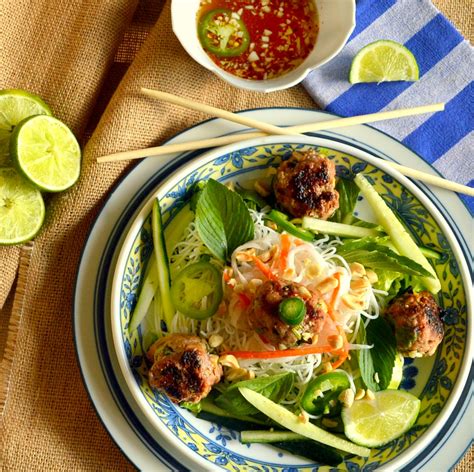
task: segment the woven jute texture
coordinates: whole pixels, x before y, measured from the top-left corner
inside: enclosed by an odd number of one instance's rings
[[[48,1],[14,0],[1,0],[0,6],[0,88],[22,88],[39,94],[50,104],[55,115],[66,122],[80,138],[83,132],[107,71],[111,64],[131,11],[135,8],[136,0],[99,1],[89,0],[52,0]],[[0,308],[2,307],[14,278],[19,258],[19,247],[0,249],[0,259],[2,263],[2,273],[0,279]]]
[[[49,201],[49,217],[46,228],[29,249],[22,251],[20,274],[15,289],[15,297],[10,297],[5,310],[0,315],[8,317],[7,311],[13,310],[3,365],[4,407],[2,421],[0,463],[7,470],[128,470],[132,468],[110,439],[95,415],[82,384],[74,353],[70,316],[73,286],[80,254],[89,227],[110,187],[131,165],[126,163],[97,165],[94,158],[108,153],[158,144],[176,132],[207,117],[196,113],[144,99],[137,93],[141,86],[161,89],[230,110],[277,105],[315,107],[301,87],[270,95],[259,95],[237,90],[226,85],[190,60],[175,39],[170,28],[169,3],[161,12],[162,0],[142,0],[117,52],[97,101],[88,129],[96,128],[85,149],[81,180],[72,191]],[[438,0],[437,5],[457,23],[466,36],[470,38],[469,27],[470,0]],[[110,9],[115,5],[124,14],[113,17],[123,22],[133,6],[130,2],[109,1],[65,2],[68,6],[81,8],[85,6]],[[8,86],[28,87],[48,98],[59,116],[51,95],[37,83],[19,75],[17,82]],[[102,26],[93,29],[103,42],[111,38],[114,19],[95,18]],[[28,3],[30,15],[45,10],[57,15],[52,0],[38,1]],[[472,470],[472,456],[459,463],[458,470]],[[97,48],[90,47],[89,54],[103,53],[97,45],[98,38],[90,32]],[[75,47],[84,47],[83,43],[92,40],[83,35]],[[43,20],[54,30],[55,21],[44,16]],[[91,97],[96,98],[99,83],[95,83]],[[74,127],[73,118],[60,115]],[[152,29],[152,24],[161,11],[158,23]],[[85,119],[75,130],[82,131]],[[69,90],[76,88],[68,82]],[[62,50],[69,50],[65,43]]]

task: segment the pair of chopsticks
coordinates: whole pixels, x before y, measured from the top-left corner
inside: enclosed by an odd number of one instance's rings
[[[280,127],[241,115],[217,108],[168,93],[149,89],[141,88],[142,93],[152,98],[208,114],[208,115],[225,119],[260,131],[244,133],[183,143],[165,145],[118,153],[97,158],[97,162],[111,162],[159,156],[174,153],[226,145],[250,139],[273,135],[300,135],[304,133],[370,123],[378,121],[393,119],[440,111],[444,110],[444,103],[440,103],[410,108],[344,118],[335,118],[325,121],[288,127]],[[375,160],[380,161],[394,168],[406,176],[442,188],[464,194],[474,196],[474,189],[464,185],[389,161],[374,157]]]

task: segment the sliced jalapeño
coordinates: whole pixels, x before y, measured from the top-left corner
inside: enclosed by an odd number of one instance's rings
[[[347,375],[341,372],[331,372],[320,375],[311,381],[307,386],[300,403],[302,408],[309,413],[315,415],[336,415],[340,413],[341,407],[338,397],[342,391],[351,387]]]
[[[214,315],[218,308],[223,296],[221,274],[215,266],[208,262],[204,261],[191,264],[180,271],[174,278],[171,285],[171,298],[175,308],[184,315],[192,319],[202,320]]]
[[[247,50],[250,42],[250,37],[247,29],[244,23],[238,15],[227,9],[215,9],[205,14],[198,22],[198,33],[202,46],[208,51],[219,57],[233,57],[238,56]]]

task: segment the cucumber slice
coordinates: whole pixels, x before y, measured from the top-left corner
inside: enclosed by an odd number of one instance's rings
[[[366,457],[370,456],[370,449],[356,445],[346,440],[332,434],[324,430],[309,422],[303,423],[300,418],[285,408],[254,391],[247,388],[239,388],[239,390],[246,400],[271,419],[285,428],[302,435],[310,439],[346,452]]]
[[[434,294],[438,293],[441,288],[441,285],[436,273],[413,239],[400,222],[396,216],[366,178],[361,174],[357,174],[355,181],[360,188],[361,192],[368,202],[379,222],[390,237],[392,242],[400,254],[410,258],[426,269],[433,277],[419,277],[427,289]]]
[[[241,443],[265,443],[287,451],[293,454],[302,456],[323,464],[334,466],[338,465],[343,461],[343,457],[339,452],[332,448],[307,439],[306,437],[296,433],[288,431],[282,431],[255,430],[251,431],[241,431]]]
[[[431,259],[435,260],[439,260],[441,258],[441,254],[437,251],[429,247],[425,246],[420,246],[420,250],[425,257]]]
[[[139,295],[132,317],[129,327],[129,331],[132,332],[138,327],[145,317],[158,287],[157,258],[153,250],[146,272],[145,278],[142,286]],[[186,204],[176,215],[168,225],[164,231],[165,245],[167,254],[171,252],[176,245],[182,238],[185,230],[189,224],[194,218],[194,214],[191,210],[189,204]]]
[[[381,232],[376,229],[357,226],[322,220],[311,217],[303,217],[302,228],[308,229],[316,233],[320,233],[349,238],[354,238],[375,237],[380,236]]]
[[[165,324],[166,323],[168,330],[170,329],[172,320],[175,314],[175,310],[172,303],[170,292],[170,276],[169,265],[163,229],[162,217],[158,199],[155,200],[153,204],[152,219],[152,230],[158,278],[158,286],[162,304]]]
[[[147,268],[144,281],[140,291],[136,305],[132,315],[132,318],[129,327],[129,332],[132,332],[136,330],[145,317],[148,311],[158,286],[158,278],[156,258],[152,256]]]
[[[294,441],[301,440],[306,438],[300,434],[289,431],[250,430],[241,431],[241,442],[245,444],[248,443],[268,443],[281,442]]]
[[[272,446],[282,449],[296,455],[302,456],[318,463],[334,467],[342,463],[344,458],[339,452],[332,448],[319,444],[315,444],[315,442],[311,440],[298,440],[300,441],[280,442],[272,443]]]
[[[167,225],[164,231],[165,241],[167,253],[171,255],[173,250],[177,243],[181,241],[183,237],[184,232],[189,225],[194,219],[194,214],[189,203],[185,204]]]

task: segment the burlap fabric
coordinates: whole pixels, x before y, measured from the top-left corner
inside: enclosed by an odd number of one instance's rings
[[[160,0],[141,1],[135,24],[127,31],[103,90],[95,114],[99,115],[113,88],[119,81],[127,63],[138,53],[109,103],[85,149],[82,176],[77,186],[69,192],[50,201],[48,225],[30,249],[22,252],[20,273],[14,298],[10,298],[2,314],[4,321],[13,305],[8,342],[2,364],[3,401],[1,462],[6,470],[125,470],[131,467],[112,442],[96,417],[83,388],[73,350],[70,317],[73,283],[80,253],[88,228],[109,188],[128,167],[127,163],[99,165],[95,164],[95,157],[116,151],[154,145],[178,131],[206,117],[198,114],[144,99],[137,92],[141,85],[157,88],[232,110],[261,106],[282,105],[309,107],[315,106],[300,87],[268,96],[239,91],[224,84],[189,59],[171,33],[168,3],[140,51],[138,46],[146,36],[153,17],[160,11]],[[45,2],[26,2],[31,10],[22,18],[27,24],[37,12],[38,23],[53,33],[58,25],[57,10],[65,3],[74,11],[75,25],[84,27],[85,9],[94,17],[87,21],[89,35],[81,34],[75,45],[63,43],[61,51],[88,46],[88,56],[99,54],[103,59],[92,64],[83,64],[83,70],[90,74],[89,67],[106,66],[110,57],[104,51],[126,23],[134,2],[105,1],[63,2],[51,0]],[[0,85],[30,88],[43,95],[53,106],[57,114],[72,125],[80,133],[103,76],[104,69],[96,73],[97,83],[83,82],[76,76],[66,82],[71,95],[81,87],[91,90],[90,95],[82,93],[83,100],[89,99],[82,115],[84,120],[74,121],[73,99],[63,94],[61,115],[55,101],[54,89],[40,88],[45,80],[39,61],[31,61],[36,67],[38,84],[29,73],[8,76],[11,82]],[[441,9],[444,5],[464,6],[464,20],[469,13],[470,0],[439,0]],[[1,253],[2,270],[6,261],[15,261],[15,257]],[[472,461],[460,466],[460,470],[472,470]],[[66,67],[74,67],[75,61],[70,60]],[[61,74],[61,68],[50,74]],[[42,59],[49,55],[37,54]],[[14,63],[25,64],[25,60]]]

